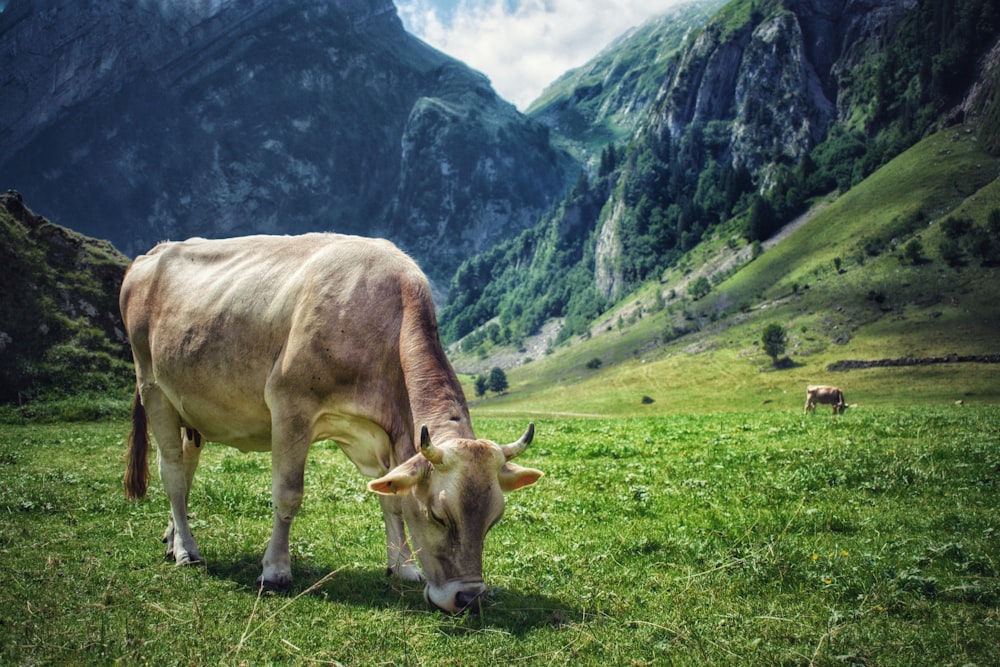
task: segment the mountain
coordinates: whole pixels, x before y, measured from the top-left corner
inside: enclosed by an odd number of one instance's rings
[[[451,299],[442,314],[442,331],[453,341],[478,330],[475,340],[484,340],[485,325],[498,317],[499,333],[492,342],[519,344],[554,317],[563,324],[555,343],[590,331],[590,321],[637,289],[678,266],[701,241],[725,228],[735,234],[728,243],[750,247],[767,241],[781,227],[808,209],[813,199],[848,190],[931,132],[959,122],[971,123],[983,145],[997,149],[1000,132],[1000,14],[990,0],[732,0],[699,26],[691,26],[681,43],[656,56],[659,86],[653,102],[629,124],[636,129],[625,140],[606,145],[587,178],[581,178],[563,204],[556,207],[534,228],[460,267],[451,286]],[[615,118],[615,83],[606,79],[598,90],[584,77],[575,88],[545,98],[531,107],[532,117],[551,124],[555,139],[566,145],[594,145],[589,125],[558,122],[574,113],[584,118],[600,107],[604,118]],[[580,70],[602,71],[598,63],[620,61],[614,72],[641,71],[643,61],[627,57],[657,39],[640,30]]]
[[[0,195],[0,262],[4,268],[4,278],[0,286],[0,403],[36,398],[40,393],[70,394],[121,386],[132,378],[130,350],[121,325],[117,295],[129,260],[106,241],[92,239],[55,224],[29,210],[19,193],[10,191]]]
[[[108,239],[130,256],[163,239],[326,230],[389,237],[414,254],[432,277],[445,284],[462,258],[485,249],[527,227],[564,192],[571,161],[550,145],[547,127],[527,119],[494,93],[486,77],[406,34],[390,0],[147,0],[131,3],[105,3],[87,0],[9,0],[0,16],[0,184],[46,206],[47,214],[91,236]]]
[[[453,345],[449,351],[456,368],[465,373],[484,373],[495,364],[508,370],[509,393],[473,405],[479,417],[517,415],[672,415],[733,410],[749,411],[786,410],[801,414],[806,384],[835,384],[846,391],[848,402],[857,410],[919,405],[954,411],[958,400],[973,406],[1000,402],[997,374],[1000,303],[996,297],[1000,268],[1000,157],[986,153],[978,128],[960,124],[929,135],[844,193],[822,199],[757,248],[740,243],[736,226],[720,226],[658,279],[645,284],[592,321],[586,335],[573,337],[568,345],[551,346],[543,339],[552,335],[552,323],[524,342],[525,354],[509,347]],[[776,365],[762,347],[762,333],[769,324],[780,324],[787,337],[786,351]]]
[[[702,26],[724,5],[725,0],[694,0],[653,18],[622,35],[585,65],[567,72],[547,87],[525,112],[528,116],[552,128],[553,140],[573,154],[579,161],[595,167],[602,150],[609,144],[627,141],[656,99],[657,94],[671,64],[671,57],[681,45],[689,32]]]

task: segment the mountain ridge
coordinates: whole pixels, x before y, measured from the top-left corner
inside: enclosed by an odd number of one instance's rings
[[[20,193],[9,191],[0,195],[0,255],[6,275],[0,287],[0,403],[31,400],[43,395],[66,395],[79,392],[119,389],[127,383],[131,373],[130,352],[118,310],[118,291],[129,260],[106,241],[89,238],[52,222],[28,208]]]
[[[461,259],[530,225],[565,189],[572,162],[549,144],[547,129],[525,118],[492,91],[487,78],[406,33],[390,0],[370,3],[347,0],[292,0],[179,4],[160,0],[124,5],[56,0],[12,0],[0,18],[0,81],[8,94],[0,108],[0,183],[49,206],[48,215],[134,255],[166,238],[331,230],[388,237],[417,256],[442,287]]]
[[[849,189],[948,120],[978,87],[982,116],[964,115],[963,121],[977,123],[977,135],[987,146],[996,145],[998,68],[989,65],[1000,35],[1000,18],[986,0],[874,0],[867,2],[816,3],[805,0],[732,0],[670,51],[655,103],[625,142],[608,144],[567,199],[526,236],[528,247],[519,251],[550,263],[548,287],[532,291],[543,279],[523,280],[505,263],[493,263],[489,275],[460,268],[451,286],[452,297],[442,313],[442,328],[449,340],[461,339],[497,316],[510,342],[532,335],[548,317],[565,318],[566,326],[555,343],[584,332],[589,321],[645,283],[658,279],[717,227],[731,225],[748,244],[766,241],[777,229],[807,209],[813,200]],[[586,192],[598,198],[593,216],[573,233],[551,241],[544,230],[559,229],[558,215]],[[557,106],[575,98],[572,89],[552,99]],[[552,255],[552,244],[574,247],[572,252]],[[544,103],[531,108],[540,120],[548,119]],[[838,32],[816,39],[826,26],[835,26]],[[554,133],[576,131],[568,125],[552,127]],[[494,294],[505,289],[518,296],[501,299]],[[579,132],[564,142],[587,141]],[[582,96],[587,105],[600,105],[596,98]],[[504,248],[524,245],[525,241],[507,241]],[[503,258],[505,250],[490,251],[492,258]],[[535,304],[530,309],[517,307],[516,301]]]

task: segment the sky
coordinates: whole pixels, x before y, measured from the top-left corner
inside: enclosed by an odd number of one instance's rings
[[[620,35],[651,17],[665,12],[684,0],[395,0],[399,15],[408,31],[439,50],[486,74],[499,95],[523,110],[540,95],[544,88],[565,72],[584,64]]]

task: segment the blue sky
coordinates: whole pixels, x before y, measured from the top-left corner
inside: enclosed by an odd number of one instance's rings
[[[564,72],[585,63],[618,36],[652,16],[665,12],[684,0],[394,0],[406,29],[433,46],[486,74],[499,94],[522,110],[538,97],[544,88]]]

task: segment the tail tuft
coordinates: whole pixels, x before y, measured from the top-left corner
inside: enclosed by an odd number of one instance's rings
[[[124,486],[126,497],[132,500],[138,500],[145,497],[149,484],[148,452],[149,448],[147,416],[137,387],[131,415],[132,421],[132,427],[128,441],[128,448],[126,454],[126,470],[124,478]]]

